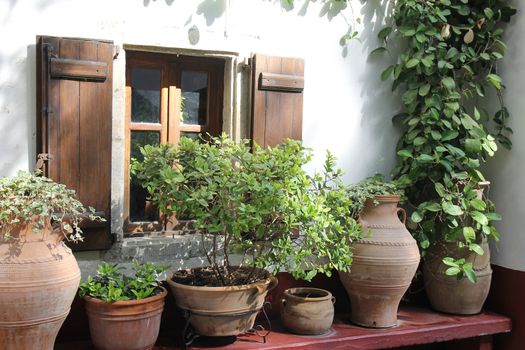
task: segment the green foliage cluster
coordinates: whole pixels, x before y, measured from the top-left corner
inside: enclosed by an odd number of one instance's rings
[[[169,267],[148,263],[139,263],[136,259],[133,262],[133,275],[126,275],[121,271],[125,268],[118,264],[103,263],[98,265],[97,275],[94,277],[89,276],[86,281],[81,281],[79,289],[79,294],[81,297],[88,296],[109,302],[144,299],[157,294],[161,291],[158,279],[160,274]]]
[[[377,174],[375,175],[364,179],[348,187],[348,191],[351,201],[350,209],[351,209],[351,216],[357,219],[367,199],[370,199],[377,195],[399,195],[403,198],[403,189],[398,186],[397,182],[385,182],[382,174]]]
[[[478,167],[486,158],[494,155],[498,142],[505,147],[511,148],[509,136],[512,131],[506,124],[509,114],[503,103],[502,92],[504,88],[501,77],[497,73],[497,62],[503,58],[505,47],[502,37],[504,32],[503,26],[516,11],[503,0],[399,0],[395,2],[392,25],[381,30],[378,35],[384,45],[371,52],[377,54],[388,50],[390,40],[401,40],[405,46],[396,63],[388,67],[380,76],[384,80],[394,77],[393,88],[401,87],[405,90],[402,96],[404,112],[393,117],[395,121],[400,122],[404,132],[398,144],[398,165],[394,170],[395,177],[406,186],[406,195],[415,209],[410,219],[418,226],[412,231],[423,249],[442,241],[456,241],[460,246],[480,254],[484,254],[478,243],[483,239],[500,237],[492,223],[500,217],[495,213],[493,204],[486,198],[479,198],[476,184],[485,179]],[[492,119],[482,105],[489,88],[494,89],[501,105]],[[460,261],[454,261],[458,268],[449,273],[456,275],[471,275]]]
[[[11,232],[22,225],[31,224],[33,232],[38,232],[51,223],[64,234],[65,238],[72,241],[82,241],[82,231],[78,224],[85,218],[92,220],[104,221],[104,219],[94,215],[94,208],[86,208],[76,198],[75,191],[67,188],[64,184],[59,184],[46,177],[22,171],[20,171],[13,177],[6,177],[0,178],[0,230],[5,240],[9,239]]]
[[[236,143],[223,134],[220,138],[211,138],[205,142],[185,138],[181,139],[177,149],[167,145],[155,147],[147,146],[143,148],[144,161],[136,166],[137,176],[149,193],[151,199],[165,216],[176,215],[195,219],[194,227],[202,233],[202,244],[209,263],[213,267],[219,285],[230,285],[234,279],[230,258],[231,251],[242,252],[244,267],[251,267],[254,272],[247,283],[260,278],[255,272],[259,268],[274,267],[275,272],[285,269],[297,278],[311,279],[319,272],[329,274],[332,269],[347,270],[351,262],[351,252],[348,244],[360,234],[360,227],[349,215],[349,199],[340,180],[340,171],[336,170],[334,157],[328,156],[323,173],[310,178],[302,168],[311,158],[310,152],[302,146],[300,142],[289,140],[275,147],[263,149],[255,145],[252,150],[248,141]],[[212,242],[210,247],[205,246],[209,238]]]

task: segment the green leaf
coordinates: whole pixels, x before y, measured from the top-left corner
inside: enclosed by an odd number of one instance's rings
[[[456,130],[451,130],[444,132],[444,133],[442,137],[441,141],[448,141],[456,138],[459,134],[460,133]]]
[[[436,191],[440,197],[444,197],[446,193],[445,188],[442,183],[435,183],[435,189]]]
[[[419,89],[419,95],[421,96],[425,96],[429,93],[431,85],[427,83],[428,84],[422,85]]]
[[[483,251],[482,247],[475,243],[472,243],[468,245],[469,249],[479,255],[484,255],[484,249]]]
[[[433,212],[437,212],[442,210],[442,208],[440,204],[436,202],[433,202],[425,206],[425,210],[426,209]]]
[[[487,79],[497,90],[501,89],[501,86],[502,78],[495,74],[489,74],[487,75]]]
[[[442,259],[442,261],[445,265],[453,267],[459,267],[458,263],[452,258],[450,257],[446,257]]]
[[[445,213],[446,213],[453,216],[459,216],[463,214],[463,210],[460,207],[449,202],[443,202],[442,206]]]
[[[397,152],[397,155],[401,156],[399,157],[407,158],[411,158],[413,156],[411,151],[410,151],[406,149],[402,149]]]
[[[470,215],[474,220],[482,225],[487,225],[489,222],[486,216],[482,213],[478,211],[474,211],[470,213]]]
[[[403,26],[399,28],[399,31],[402,35],[407,36],[411,36],[415,35],[416,31],[416,30],[412,27]]]
[[[394,66],[392,65],[388,67],[381,73],[381,80],[384,81],[388,79],[391,75],[394,68]]]
[[[416,158],[418,161],[424,163],[428,162],[432,162],[436,159],[432,156],[427,154],[422,154]]]
[[[408,68],[412,68],[418,65],[420,61],[420,60],[416,58],[414,58],[410,59],[406,64],[407,69]]]
[[[464,272],[468,279],[471,283],[475,283],[477,282],[477,278],[475,273],[472,268],[472,263],[468,263],[463,266],[463,268]]]
[[[442,84],[449,90],[451,90],[455,89],[455,82],[453,78],[450,77],[446,77],[441,80]]]
[[[392,27],[388,27],[388,26],[380,30],[380,31],[377,36],[381,40],[385,40],[392,31]]]
[[[482,212],[483,211],[486,209],[486,204],[483,200],[476,198],[475,198],[470,201],[470,205],[475,209]]]
[[[422,137],[416,137],[413,142],[414,145],[416,146],[420,146],[426,143],[426,138]]]
[[[414,211],[411,216],[411,219],[414,223],[418,223],[422,221],[423,220],[423,216],[418,211]]]
[[[480,140],[478,139],[466,139],[465,142],[465,149],[467,153],[478,153],[480,152],[482,148],[482,144]]]
[[[471,227],[464,227],[463,230],[463,235],[467,243],[472,242],[476,239],[476,235],[474,229]]]
[[[387,51],[385,47],[379,47],[370,52],[369,56],[371,57],[382,53],[386,51]]]
[[[445,272],[446,275],[451,276],[455,276],[459,274],[460,274],[461,270],[459,267],[449,267]]]
[[[492,19],[493,15],[494,17],[494,12],[489,8],[485,8],[484,11],[485,16],[489,19]]]

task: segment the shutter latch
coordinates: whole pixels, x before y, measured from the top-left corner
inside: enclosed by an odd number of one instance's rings
[[[41,153],[36,157],[38,158],[36,163],[35,166],[35,172],[37,171],[41,171],[43,168],[45,162],[47,162],[52,159],[52,156],[48,153]]]

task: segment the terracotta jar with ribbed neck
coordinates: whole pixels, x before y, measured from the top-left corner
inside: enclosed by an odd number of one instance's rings
[[[352,313],[351,318],[352,322],[365,327],[382,328],[397,326],[397,315],[398,307],[402,297],[409,287],[417,269],[420,259],[417,243],[405,226],[406,214],[404,209],[398,207],[400,196],[396,195],[388,196],[381,195],[367,200],[360,214],[359,221],[363,228],[364,234],[362,239],[353,243],[353,262],[349,273],[339,272],[340,278],[351,300]],[[402,221],[398,217],[402,213]]]
[[[80,279],[80,271],[76,260],[71,251],[62,241],[63,237],[60,232],[53,231],[49,223],[39,232],[32,232],[32,223],[27,223],[10,232],[10,237],[6,240],[2,238],[4,233],[0,232],[0,349],[30,350],[34,349],[45,350],[52,350],[59,330],[70,310],[71,305],[78,288]]]

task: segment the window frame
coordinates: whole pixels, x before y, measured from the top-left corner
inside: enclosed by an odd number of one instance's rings
[[[125,75],[126,79],[125,86],[125,144],[124,167],[124,182],[123,229],[124,237],[131,237],[142,236],[146,233],[158,232],[163,229],[162,221],[130,221],[130,167],[131,131],[153,131],[160,132],[160,142],[177,145],[180,138],[180,132],[197,132],[201,133],[208,132],[214,136],[222,132],[225,59],[220,57],[201,57],[185,55],[146,52],[131,50],[126,50]],[[131,121],[132,96],[131,79],[131,67],[161,69],[160,118],[160,123],[139,123]],[[206,115],[206,125],[191,124],[185,125],[180,122],[181,82],[183,71],[204,72],[208,74],[208,81]]]

